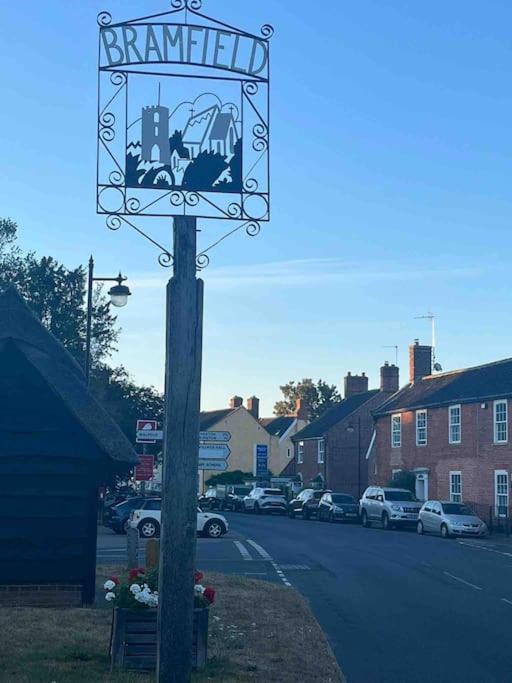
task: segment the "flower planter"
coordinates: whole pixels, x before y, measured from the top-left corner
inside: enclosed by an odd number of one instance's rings
[[[157,609],[137,610],[122,608],[114,608],[112,625],[110,653],[112,671],[121,669],[126,670],[151,671],[156,669],[157,637]],[[194,609],[192,664],[195,669],[203,668],[206,664],[207,656],[207,648],[209,608]]]

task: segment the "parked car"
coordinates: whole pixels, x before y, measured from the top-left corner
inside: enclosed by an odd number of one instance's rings
[[[349,494],[336,492],[326,492],[321,498],[318,505],[318,519],[321,521],[328,521],[332,522],[339,521],[357,521],[359,517],[359,505],[355,498]]]
[[[219,500],[216,488],[212,486],[212,488],[207,489],[205,493],[198,498],[198,505],[203,509],[209,509],[211,510],[219,508],[220,501]]]
[[[161,508],[155,509],[151,507],[139,510],[134,510],[131,514],[129,524],[132,528],[138,529],[139,533],[142,538],[152,538],[159,535],[160,531],[161,515]],[[204,512],[199,507],[197,510],[197,533],[212,538],[219,538],[225,534],[229,528],[228,522],[222,515]]]
[[[121,534],[125,532],[125,528],[132,510],[140,508],[146,500],[146,498],[139,496],[137,497],[129,498],[125,501],[105,509],[103,516],[103,525],[112,529],[117,534]]]
[[[438,533],[444,538],[459,536],[485,536],[488,532],[487,526],[473,511],[469,506],[461,503],[446,501],[428,501],[422,506],[417,524],[417,531],[420,535],[426,532],[431,533]]]
[[[373,522],[380,522],[383,528],[387,530],[395,527],[416,526],[422,503],[418,502],[412,493],[407,489],[376,487],[367,487],[360,501],[360,514],[362,525],[369,528]]]
[[[257,514],[264,512],[275,512],[286,513],[287,509],[287,505],[285,497],[281,489],[255,487],[248,495],[244,497],[244,506],[246,511],[252,511]]]
[[[251,492],[252,487],[243,485],[218,485],[207,490],[203,495],[199,497],[198,503],[201,508],[206,508],[212,510],[229,510],[236,511],[244,509],[243,498]]]
[[[320,500],[324,494],[328,492],[327,490],[304,489],[293,499],[288,504],[288,514],[290,518],[293,518],[300,514],[303,519],[309,519],[313,516],[317,516],[318,507]]]

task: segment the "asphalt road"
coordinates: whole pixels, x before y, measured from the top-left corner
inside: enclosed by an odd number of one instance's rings
[[[512,683],[511,623],[512,619],[512,552],[489,541],[447,541],[431,536],[419,537],[414,532],[365,529],[356,525],[330,524],[283,517],[227,514],[231,528],[229,534],[220,540],[199,539],[197,566],[202,569],[244,574],[293,586],[305,596],[326,634],[349,683]],[[102,534],[99,540],[99,562],[123,554],[125,538]]]

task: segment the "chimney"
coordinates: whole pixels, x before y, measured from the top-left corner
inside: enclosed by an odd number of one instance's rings
[[[248,399],[247,400],[247,409],[253,416],[257,421],[259,418],[259,400],[257,397],[253,396]]]
[[[310,415],[309,409],[304,399],[300,398],[296,400],[296,404],[295,415],[298,419],[302,420],[309,421]]]
[[[399,368],[393,364],[391,365],[386,361],[380,370],[381,381],[380,386],[380,390],[383,392],[395,393],[399,388]]]
[[[230,399],[229,406],[231,409],[235,409],[243,405],[243,398],[239,396],[235,395]]]
[[[360,375],[352,375],[349,371],[344,379],[344,395],[346,399],[354,395],[365,393],[368,391],[368,378],[364,372]]]
[[[413,345],[409,346],[409,364],[410,382],[415,383],[423,377],[432,374],[432,346],[420,345],[418,339],[416,339]]]

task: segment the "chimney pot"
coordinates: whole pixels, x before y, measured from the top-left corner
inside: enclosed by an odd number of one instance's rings
[[[427,345],[420,345],[418,340],[414,340],[414,344],[409,347],[409,368],[410,382],[415,383],[423,377],[430,375],[432,372],[432,347]]]
[[[393,364],[391,366],[387,360],[381,368],[380,373],[381,379],[380,390],[383,392],[395,393],[399,388],[399,368]]]
[[[229,406],[231,409],[235,409],[243,405],[243,398],[239,396],[235,395],[230,399]]]
[[[368,378],[363,372],[362,375],[352,375],[349,371],[344,379],[344,395],[346,399],[354,395],[365,393],[368,391]]]
[[[257,421],[259,418],[259,399],[255,396],[253,396],[248,399],[247,400],[247,409],[253,416]]]
[[[304,399],[300,398],[296,400],[296,405],[295,414],[296,418],[302,420],[309,421],[310,417],[309,409]]]

